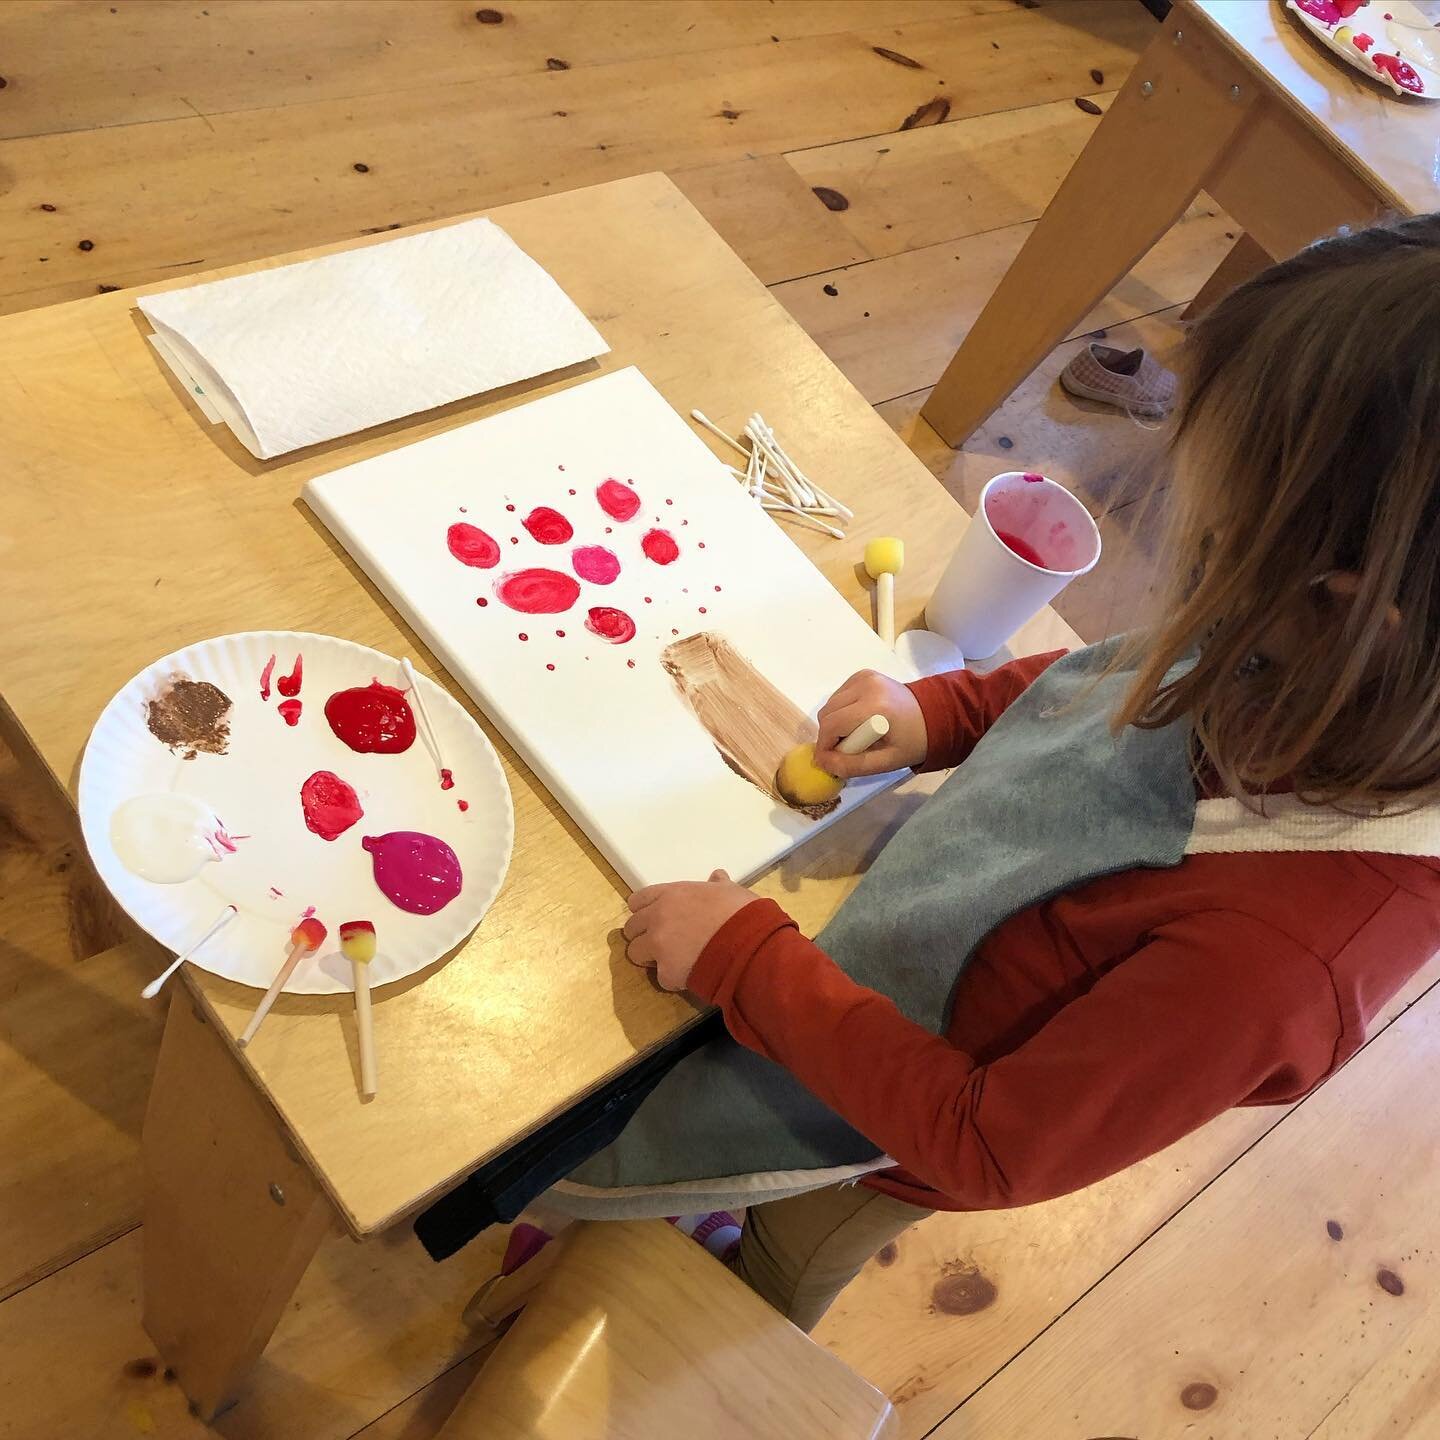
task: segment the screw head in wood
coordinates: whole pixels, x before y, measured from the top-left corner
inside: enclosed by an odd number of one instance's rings
[[[269,1183],[269,1193],[271,1198],[277,1205],[282,1206],[285,1204],[285,1195],[283,1189],[275,1182]]]
[[[1177,45],[1183,43],[1184,33],[1182,29],[1178,29],[1174,32],[1173,39],[1173,43]]]
[[[1229,96],[1232,101],[1236,101],[1240,100],[1242,93],[1241,86],[1233,83],[1229,90]]]
[[[1140,93],[1142,97],[1149,98],[1154,92],[1154,87],[1152,82],[1145,80],[1140,86]]]

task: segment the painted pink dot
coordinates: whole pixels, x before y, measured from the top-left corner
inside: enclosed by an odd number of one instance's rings
[[[456,522],[448,527],[446,535],[447,547],[454,558],[466,565],[476,568],[491,568],[498,563],[500,554],[499,547],[489,534],[468,522]]]
[[[532,510],[522,523],[527,531],[536,542],[545,545],[563,544],[573,538],[573,527],[561,513],[550,507],[540,506]]]
[[[677,543],[669,533],[660,529],[651,529],[642,539],[641,546],[643,553],[653,562],[660,565],[669,565],[679,557],[680,551]]]
[[[487,598],[483,597],[477,597],[476,602],[477,606],[482,607],[487,607],[489,602]]]
[[[600,545],[577,547],[572,553],[572,565],[577,575],[582,579],[595,584],[606,585],[613,583],[621,572],[620,562],[613,552]]]
[[[596,488],[597,501],[604,512],[612,519],[622,522],[633,519],[639,511],[641,502],[637,493],[630,487],[617,479],[609,478]]]

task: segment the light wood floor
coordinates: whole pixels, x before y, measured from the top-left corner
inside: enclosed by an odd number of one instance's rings
[[[459,0],[120,0],[58,5],[12,0],[0,6],[0,308],[15,310],[649,169],[666,169],[942,481],[967,503],[998,468],[1042,468],[1081,490],[1101,519],[1107,560],[1059,606],[1089,640],[1132,624],[1147,604],[1154,549],[1149,435],[1125,419],[1062,396],[1054,378],[1080,337],[1062,346],[959,454],[948,451],[917,416],[929,387],[1125,76],[1155,24],[1136,0],[783,0],[778,3],[463,3]],[[1300,1107],[1233,1113],[1137,1168],[1073,1197],[1023,1211],[928,1219],[875,1260],[822,1324],[818,1337],[895,1398],[905,1436],[1354,1439],[1440,1435],[1440,1217],[1429,1185],[1440,1161],[1440,994],[1434,965],[1398,998],[1362,1055]],[[122,924],[89,873],[60,797],[0,745],[0,1297],[0,1437],[28,1440],[202,1436],[140,1329],[137,1304],[138,1136],[159,1027],[136,996],[143,979],[99,958]],[[215,1429],[233,1440],[420,1440],[433,1434],[473,1369],[480,1342],[459,1321],[464,1298],[494,1268],[498,1236],[434,1267],[407,1233],[363,1248],[337,1238],[324,1246],[243,1400]],[[1180,339],[1179,311],[1230,247],[1231,221],[1202,200],[1083,325],[1166,355]]]

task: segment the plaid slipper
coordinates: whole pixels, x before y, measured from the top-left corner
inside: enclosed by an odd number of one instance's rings
[[[1092,341],[1078,352],[1061,371],[1060,383],[1068,393],[1117,408],[1128,413],[1153,417],[1164,416],[1173,405],[1176,391],[1176,377],[1140,348],[1124,351]]]

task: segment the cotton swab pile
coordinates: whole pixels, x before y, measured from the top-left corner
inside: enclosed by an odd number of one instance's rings
[[[732,447],[747,463],[743,470],[733,466],[726,467],[762,508],[774,514],[795,517],[836,538],[845,538],[844,525],[855,517],[850,509],[810,479],[779,444],[774,432],[758,412],[751,415],[743,432],[748,445],[724,431],[697,409],[690,412],[695,421]]]

